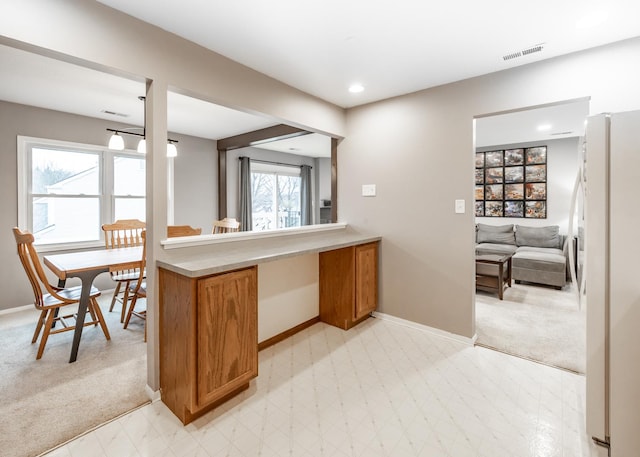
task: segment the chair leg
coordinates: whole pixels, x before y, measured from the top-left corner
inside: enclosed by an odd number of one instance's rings
[[[137,301],[137,295],[134,295],[132,299],[129,307],[127,313],[123,328],[127,330],[128,325],[134,309],[135,305]]]
[[[36,358],[38,361],[42,356],[43,352],[47,342],[54,318],[54,309],[48,309],[47,316],[45,324],[44,323],[43,334],[41,340]]]
[[[92,308],[94,310],[97,320],[100,325],[103,332],[105,336],[106,340],[110,340],[110,334],[103,315],[99,305],[95,298],[91,298]]]
[[[36,342],[46,318],[47,311],[46,310],[42,310],[38,320],[34,334],[32,340],[32,344]]]
[[[126,281],[124,285],[125,285],[125,289],[123,294],[122,305],[121,314],[121,318],[120,322],[123,323],[125,318],[125,312],[126,312],[129,295],[129,291],[130,281]]]
[[[114,291],[111,303],[109,308],[109,312],[112,312],[114,307],[114,306],[117,296],[119,293],[121,285],[121,282],[116,282],[116,286]]]
[[[87,309],[91,316],[94,326],[98,326],[98,322],[94,308],[95,308],[93,303],[95,299],[90,298],[88,309]],[[87,323],[85,320],[85,325],[87,325]]]

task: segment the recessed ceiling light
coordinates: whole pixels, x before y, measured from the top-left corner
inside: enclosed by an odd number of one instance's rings
[[[547,131],[551,129],[551,124],[542,124],[537,127],[538,132],[539,131]]]
[[[605,22],[608,18],[608,13],[603,10],[597,10],[586,14],[579,18],[576,24],[576,28],[581,29],[585,29],[597,26]]]
[[[348,89],[350,93],[359,93],[364,91],[364,86],[358,83],[354,83]]]

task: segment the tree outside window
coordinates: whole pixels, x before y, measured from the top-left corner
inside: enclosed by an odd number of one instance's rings
[[[301,176],[270,172],[252,172],[252,206],[253,230],[257,231],[300,226],[300,210],[301,206],[300,193]]]

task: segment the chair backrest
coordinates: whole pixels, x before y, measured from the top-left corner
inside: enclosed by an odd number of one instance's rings
[[[71,301],[59,296],[54,289],[49,283],[41,264],[37,253],[33,245],[34,237],[30,232],[23,232],[18,228],[14,226],[13,231],[16,241],[18,254],[33,290],[35,299],[34,304],[39,310],[44,304],[43,296],[46,292],[62,302],[71,302]]]
[[[105,243],[106,249],[139,246],[143,244],[141,233],[146,227],[146,223],[136,219],[121,219],[123,220],[118,220],[111,224],[102,224],[102,230],[104,231]]]
[[[240,222],[233,218],[225,218],[219,221],[214,221],[213,225],[212,234],[224,233],[239,232]]]
[[[200,235],[202,232],[202,228],[194,228],[188,225],[168,225],[167,228],[167,237],[170,238],[174,237],[191,236]]]

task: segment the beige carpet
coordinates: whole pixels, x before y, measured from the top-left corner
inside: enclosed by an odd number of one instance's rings
[[[126,331],[119,322],[119,312],[108,313],[109,292],[105,292],[100,301],[111,335],[111,341],[107,341],[99,327],[85,327],[76,363],[68,363],[73,332],[50,336],[42,358],[36,362],[35,358],[39,341],[32,345],[31,341],[38,313],[33,309],[0,316],[0,393],[0,454],[4,457],[17,457],[36,456],[92,428],[147,402],[148,398],[145,392],[146,380],[146,347],[143,341],[143,325],[133,320]]]
[[[521,284],[513,284],[512,288],[505,290],[503,301],[499,300],[495,294],[478,291],[476,297],[477,344],[496,349],[504,352],[575,372],[584,374],[586,363],[586,315],[584,305],[581,311],[578,310],[577,299],[571,287],[567,286],[560,291],[545,287]]]

